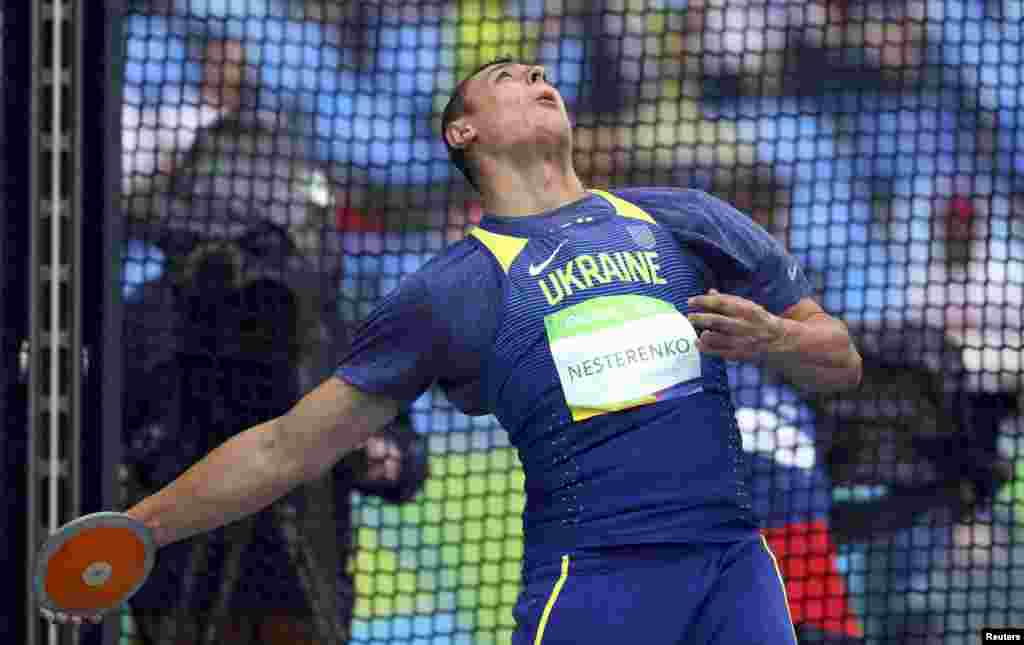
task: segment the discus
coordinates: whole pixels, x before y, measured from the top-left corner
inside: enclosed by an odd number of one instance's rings
[[[113,512],[100,512],[81,517],[62,526],[46,540],[38,552],[35,573],[35,586],[39,606],[51,611],[79,615],[101,614],[120,607],[142,587],[153,568],[156,549],[152,531],[140,522],[123,513]]]

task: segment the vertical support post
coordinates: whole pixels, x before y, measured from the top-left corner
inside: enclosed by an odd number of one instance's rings
[[[32,4],[32,61],[30,127],[30,251],[28,435],[28,497],[27,546],[32,554],[50,532],[79,514],[81,507],[81,309],[81,194],[76,170],[81,168],[79,127],[81,122],[79,75],[75,72],[81,58],[81,35],[76,23],[77,4],[66,0],[49,0]],[[61,645],[79,642],[79,631],[45,624],[36,613],[35,590],[30,568],[28,577],[27,644]]]

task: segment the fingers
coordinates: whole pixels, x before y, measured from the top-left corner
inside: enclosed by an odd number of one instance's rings
[[[744,320],[713,313],[699,313],[697,314],[691,314],[687,317],[696,328],[701,329],[712,330],[719,333],[731,335],[745,335],[750,333],[750,324]]]
[[[43,618],[49,622],[63,625],[72,624],[70,625],[80,626],[87,623],[92,624],[98,624],[102,622],[103,618],[102,614],[89,615],[85,615],[62,612],[57,612],[44,608],[40,608],[40,613]]]
[[[687,301],[690,306],[702,310],[698,313],[691,313],[687,317],[696,328],[701,329],[712,330],[719,333],[737,336],[752,334],[751,323],[758,320],[758,305],[740,297],[721,293],[715,289],[710,289],[706,295],[692,297]]]
[[[706,312],[719,314],[733,318],[739,318],[747,320],[756,320],[761,308],[755,303],[739,296],[721,293],[714,289],[710,289],[708,294],[689,298],[688,303],[691,307],[698,308]]]

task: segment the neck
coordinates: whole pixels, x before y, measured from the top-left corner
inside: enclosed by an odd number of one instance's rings
[[[481,190],[484,211],[502,216],[528,216],[546,212],[583,198],[587,194],[571,163],[571,158],[550,158],[521,164],[509,164],[484,161],[481,165]]]

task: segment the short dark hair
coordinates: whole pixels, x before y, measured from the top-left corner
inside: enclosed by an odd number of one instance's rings
[[[472,186],[479,191],[480,188],[475,177],[472,165],[464,148],[456,148],[451,145],[447,137],[447,129],[450,124],[467,113],[467,104],[464,91],[468,81],[485,69],[495,65],[513,63],[517,60],[510,57],[502,57],[485,63],[477,67],[458,84],[446,105],[442,115],[441,130],[441,135],[449,154],[450,161],[462,172]]]

